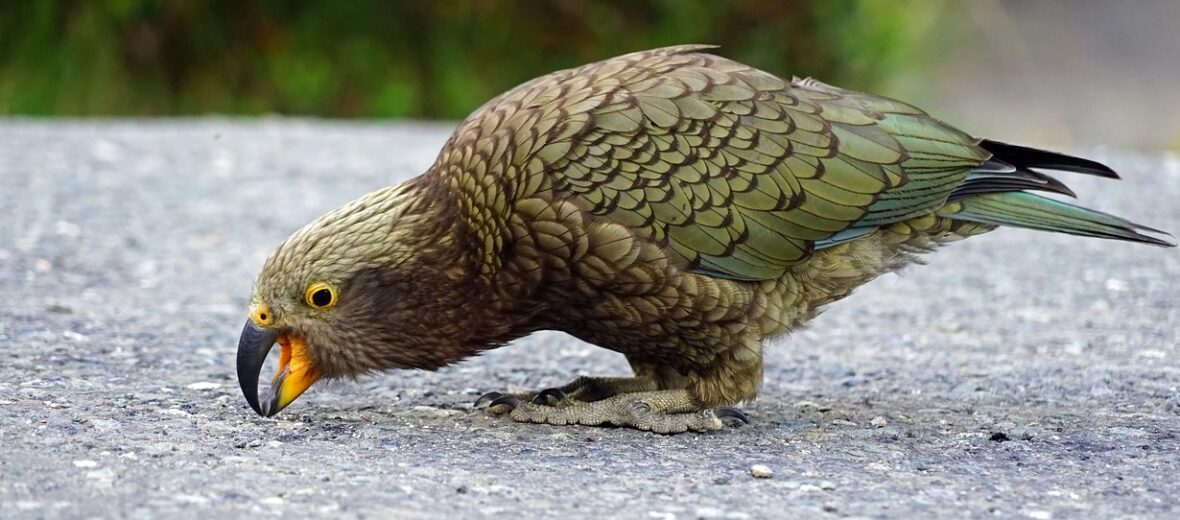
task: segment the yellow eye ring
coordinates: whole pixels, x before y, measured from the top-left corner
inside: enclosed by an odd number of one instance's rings
[[[305,292],[305,302],[312,307],[321,310],[329,309],[337,304],[337,293],[335,289],[326,283],[319,282],[309,285]]]

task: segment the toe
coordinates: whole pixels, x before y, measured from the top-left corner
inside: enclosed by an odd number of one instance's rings
[[[510,406],[514,408],[521,404],[521,400],[513,395],[501,395],[490,402],[489,407],[495,406],[504,405]]]
[[[492,391],[494,392],[489,392],[482,395],[476,399],[472,406],[474,408],[478,408],[482,405],[486,403],[492,402],[504,396],[501,392],[496,392]]]
[[[488,406],[488,411],[496,415],[500,415],[511,412],[513,410],[521,406],[522,402],[520,399],[512,395],[501,395],[490,402]]]
[[[557,388],[548,388],[539,392],[531,401],[534,404],[551,406],[567,399],[566,394],[561,390]]]
[[[750,421],[747,415],[739,409],[734,407],[725,407],[714,410],[715,416],[727,424],[736,426],[742,424],[749,424]]]

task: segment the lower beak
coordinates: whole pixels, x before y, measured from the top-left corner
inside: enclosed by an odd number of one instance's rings
[[[292,402],[320,378],[320,371],[308,354],[306,341],[297,335],[259,327],[251,320],[247,320],[240,337],[237,355],[237,370],[239,382],[244,395],[253,410],[260,415],[268,417],[273,416]],[[268,401],[260,403],[258,397],[258,379],[264,363],[276,340],[279,344],[281,351],[279,367],[271,383],[272,396]]]

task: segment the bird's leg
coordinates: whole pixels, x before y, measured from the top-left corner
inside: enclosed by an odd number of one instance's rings
[[[657,433],[678,433],[688,431],[708,431],[721,429],[724,425],[722,418],[731,418],[743,422],[749,422],[740,411],[732,408],[722,408],[715,410],[704,407],[685,389],[640,391],[619,394],[593,401],[581,401],[567,400],[560,406],[552,406],[521,400],[512,395],[502,396],[491,403],[488,410],[495,414],[507,414],[513,421],[557,425],[579,424],[591,426],[604,425],[624,426]]]
[[[627,357],[636,377],[581,377],[562,387],[516,395],[493,392],[480,397],[474,406],[487,403],[489,412],[494,415],[506,415],[515,421],[557,425],[579,424],[624,426],[660,433],[718,430],[724,426],[723,419],[748,424],[748,418],[740,410],[728,406],[755,398],[761,378],[761,344],[755,335],[737,347],[723,352],[713,359],[712,370],[684,373],[674,367],[659,365]]]

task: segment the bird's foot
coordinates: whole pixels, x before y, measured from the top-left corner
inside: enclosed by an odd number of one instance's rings
[[[701,409],[684,389],[625,393],[591,401],[573,400],[567,395],[552,404],[541,402],[558,397],[550,391],[541,391],[532,396],[531,400],[524,400],[514,395],[499,394],[490,399],[487,410],[494,415],[506,415],[514,421],[555,425],[579,424],[588,426],[609,425],[628,427],[665,434],[692,431],[704,432],[722,429],[726,420],[738,423],[748,423],[748,418],[737,408]],[[476,404],[479,405],[491,395],[486,393]]]
[[[657,383],[648,379],[633,377],[594,377],[582,376],[563,386],[547,388],[537,392],[510,394],[498,392],[489,392],[479,397],[475,403],[475,407],[508,395],[520,401],[541,405],[562,406],[578,402],[594,402],[618,395],[639,392],[647,392],[657,390]]]

